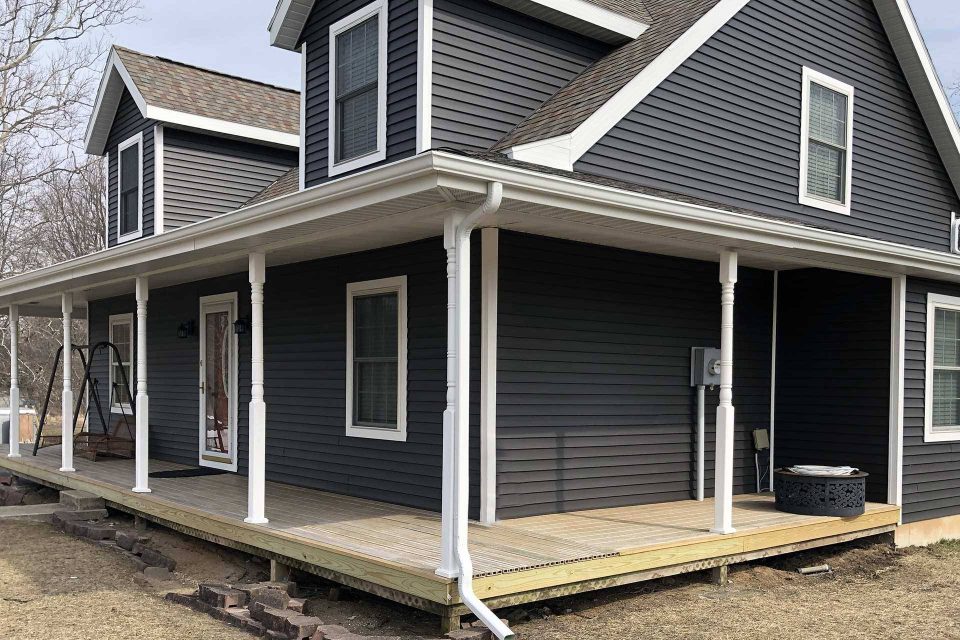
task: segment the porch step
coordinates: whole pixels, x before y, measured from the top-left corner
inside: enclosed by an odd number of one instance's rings
[[[60,492],[60,508],[66,507],[72,510],[88,510],[105,509],[104,500],[96,495],[82,491],[76,490],[65,490]]]
[[[23,520],[41,522],[51,522],[53,513],[63,508],[62,504],[52,503],[44,504],[10,506],[0,507],[0,520]]]

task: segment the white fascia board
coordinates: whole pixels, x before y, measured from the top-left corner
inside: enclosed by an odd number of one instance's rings
[[[88,121],[84,139],[85,152],[92,155],[103,155],[112,122],[124,88],[128,90],[142,115],[146,119],[147,103],[137,87],[114,49],[111,49],[100,82],[92,113]]]
[[[153,105],[147,105],[146,118],[187,128],[223,134],[228,136],[254,140],[270,144],[292,148],[298,148],[300,144],[300,138],[299,134],[288,133],[192,114],[177,111]]]
[[[594,35],[611,44],[621,44],[635,39],[644,33],[650,25],[584,0],[492,0],[497,3],[522,13],[527,13],[538,19],[550,22],[557,22],[559,26],[590,35]],[[590,29],[578,29],[577,24],[589,25]],[[564,16],[563,20],[551,20],[556,16]]]
[[[529,143],[521,144],[506,150],[506,155],[513,159],[562,170],[573,171],[574,158],[572,152],[572,134],[566,134]]]
[[[944,89],[937,74],[929,53],[907,0],[873,0],[879,16],[912,92],[918,103],[925,122],[931,133],[955,189],[960,193],[960,129]]]
[[[750,0],[722,0],[703,16],[687,31],[581,124],[569,136],[569,159],[558,156],[548,163],[538,162],[547,166],[569,170],[578,160],[683,63],[747,4]],[[534,157],[549,161],[554,156],[532,143],[513,147],[508,154],[515,159],[537,163]],[[558,149],[557,138],[542,141]]]

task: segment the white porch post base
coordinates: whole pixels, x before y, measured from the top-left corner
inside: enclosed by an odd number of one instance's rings
[[[251,400],[249,404],[249,417],[248,514],[244,521],[250,524],[265,524],[269,521],[265,516],[265,450],[266,406],[264,398],[264,321],[263,317],[265,273],[265,253],[250,253],[248,267],[249,281],[251,285]]]
[[[75,472],[73,465],[73,408],[74,398],[72,390],[72,321],[73,297],[72,293],[62,293],[63,340],[63,367],[62,420],[61,433],[62,441],[61,452],[62,456],[60,472]]]
[[[9,450],[8,457],[13,458],[17,458],[21,457],[19,450],[19,409],[20,405],[19,398],[19,388],[11,386],[9,393],[10,416],[9,437]]]
[[[716,437],[715,509],[715,525],[710,529],[712,533],[727,534],[735,532],[732,522],[732,499],[733,495],[732,478],[734,459],[734,426],[735,408],[719,406],[717,410]]]
[[[19,313],[17,305],[11,305],[9,309],[10,369],[11,373],[9,395],[9,450],[8,457],[13,458],[21,457],[19,451],[20,397],[18,383],[18,347],[19,325]]]
[[[149,398],[147,392],[147,307],[149,295],[148,278],[139,276],[136,280],[136,329],[137,333],[136,366],[136,379],[137,383],[135,424],[135,485],[132,491],[139,493],[149,493]]]

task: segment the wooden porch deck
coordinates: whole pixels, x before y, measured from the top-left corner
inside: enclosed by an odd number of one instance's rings
[[[246,477],[231,474],[181,478],[150,478],[151,494],[133,494],[133,461],[102,459],[96,463],[77,457],[75,473],[60,473],[60,449],[52,447],[18,459],[0,458],[0,466],[50,485],[84,490],[102,496],[110,505],[196,536],[285,562],[341,582],[442,615],[461,610],[455,584],[433,573],[439,562],[440,518],[436,513],[270,482],[265,493],[268,525],[245,525]],[[722,536],[708,532],[713,519],[713,501],[688,501],[587,511],[514,519],[490,526],[470,525],[470,547],[475,567],[475,591],[495,607],[707,568],[838,542],[892,530],[898,521],[898,507],[871,503],[864,515],[852,518],[798,516],[775,511],[771,495],[738,496],[733,504],[736,533]],[[181,465],[151,460],[151,471],[181,469]]]

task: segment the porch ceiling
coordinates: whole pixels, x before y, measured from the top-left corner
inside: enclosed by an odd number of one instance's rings
[[[0,283],[0,314],[12,303],[21,304],[21,315],[60,315],[60,292],[74,291],[77,315],[83,313],[86,301],[134,292],[134,277],[149,275],[151,289],[245,271],[250,251],[264,251],[271,266],[399,244],[442,234],[444,216],[455,210],[470,211],[484,199],[489,181],[499,181],[504,186],[504,202],[499,213],[482,221],[481,225],[628,249],[716,262],[722,248],[737,249],[741,265],[765,269],[789,269],[814,266],[878,275],[912,275],[960,281],[960,257],[943,252],[905,246],[770,219],[692,201],[671,200],[660,195],[636,192],[445,152],[431,152],[259,204],[188,227],[5,280]],[[438,246],[438,266],[444,258]]]

